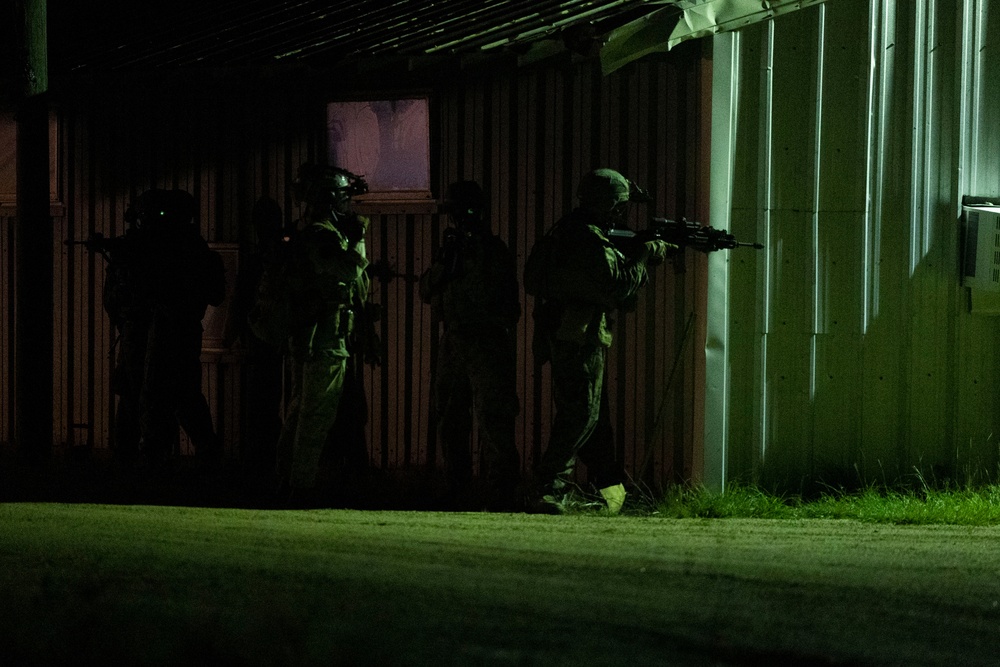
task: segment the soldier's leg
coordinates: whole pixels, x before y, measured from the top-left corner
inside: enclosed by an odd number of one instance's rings
[[[204,463],[215,464],[221,461],[223,452],[221,443],[215,431],[208,402],[202,391],[202,369],[200,360],[201,344],[200,324],[197,329],[192,329],[184,332],[182,340],[178,341],[176,361],[176,371],[178,375],[177,419],[194,446],[197,458]]]
[[[368,418],[368,407],[364,389],[363,366],[360,358],[356,356],[348,357],[344,382],[339,404],[338,414],[328,435],[326,456],[330,457],[337,465],[343,468],[342,472],[348,475],[361,473],[369,469],[369,457],[366,430]]]
[[[501,494],[512,494],[518,482],[520,471],[520,459],[515,438],[515,421],[520,409],[516,388],[516,352],[513,341],[505,331],[495,331],[470,339],[466,354],[476,413],[480,431],[482,471],[480,476],[489,481]]]
[[[124,464],[130,465],[134,463],[139,450],[141,435],[139,416],[139,401],[136,393],[122,393],[118,399],[115,416],[114,435],[114,445],[113,452],[115,459]]]
[[[140,406],[141,454],[145,465],[156,467],[162,466],[170,456],[177,440],[178,424],[176,417],[179,391],[178,377],[174,347],[174,330],[160,322],[154,322],[149,329],[145,353],[143,379],[139,401]]]
[[[286,487],[290,485],[293,445],[297,429],[299,409],[302,391],[303,365],[303,360],[292,354],[289,358],[291,369],[291,392],[282,427],[276,446],[275,468],[279,487]]]
[[[282,429],[281,412],[283,369],[281,356],[277,351],[265,350],[257,353],[242,366],[243,375],[242,392],[245,401],[243,410],[244,418],[240,436],[240,458],[246,472],[253,478],[263,480],[274,473],[277,443]]]
[[[596,488],[603,488],[625,482],[623,462],[617,459],[615,449],[613,428],[611,422],[609,404],[605,377],[605,384],[601,394],[598,420],[591,435],[579,450],[579,459],[586,465],[589,480]]]
[[[126,464],[134,464],[138,453],[141,438],[140,415],[140,394],[142,386],[145,360],[145,325],[140,326],[137,322],[126,322],[123,327],[118,349],[117,360],[112,380],[115,393],[119,396],[115,414],[114,446],[113,451],[115,458]]]
[[[576,344],[572,342],[553,340],[551,344],[551,357],[554,400],[556,410],[548,445],[536,470],[536,477],[539,483],[554,490],[562,489],[566,477],[572,472],[580,448],[590,436],[598,422],[604,371],[605,351],[603,347]]]
[[[222,445],[215,431],[209,406],[206,397],[200,392],[185,392],[178,407],[178,415],[179,423],[194,445],[196,457],[201,461],[208,463],[217,463],[223,456]]]
[[[346,370],[346,358],[325,355],[320,353],[306,360],[302,365],[302,390],[298,405],[297,421],[292,447],[290,482],[292,488],[307,489],[315,486],[321,456],[328,433],[335,420]]]
[[[472,396],[463,353],[460,345],[451,334],[447,333],[442,337],[434,378],[433,397],[438,438],[445,460],[447,481],[453,491],[458,487],[470,483],[472,475],[471,442],[472,416]]]

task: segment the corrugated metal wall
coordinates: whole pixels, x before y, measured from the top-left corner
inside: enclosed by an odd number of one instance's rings
[[[250,240],[250,211],[258,196],[273,196],[290,216],[295,214],[287,187],[300,163],[324,156],[325,95],[309,93],[330,88],[314,73],[297,78],[236,70],[210,79],[165,75],[148,80],[97,81],[60,99],[61,190],[66,215],[56,221],[56,443],[107,446],[112,413],[108,375],[113,332],[101,308],[102,259],[62,245],[62,239],[82,239],[95,230],[111,237],[123,232],[122,215],[131,197],[152,186],[190,189],[200,204],[199,224],[209,242],[234,243]],[[701,118],[709,103],[709,63],[697,46],[661,62],[637,64],[605,79],[593,62],[462,77],[432,94],[432,177],[436,190],[458,178],[476,178],[490,195],[494,225],[517,254],[521,267],[534,238],[572,206],[575,184],[583,170],[602,165],[619,168],[653,192],[656,213],[700,219],[707,213],[709,127]],[[654,485],[699,474],[701,386],[698,336],[704,336],[704,260],[691,257],[685,274],[676,276],[668,265],[658,270],[637,312],[620,320],[611,367],[612,402],[621,449],[630,468]],[[435,324],[417,295],[413,278],[423,272],[444,223],[437,214],[376,207],[369,245],[371,259],[385,261],[403,276],[374,284],[374,296],[386,313],[379,326],[389,351],[384,364],[365,373],[371,413],[368,429],[372,461],[380,467],[397,469],[433,465],[438,458],[428,413],[430,377],[436,350]],[[530,301],[524,301],[526,315],[519,329],[521,418],[517,432],[529,465],[545,442],[551,414],[547,372],[535,369],[530,356]],[[204,363],[204,388],[229,451],[238,452],[243,415],[240,358],[222,354]],[[0,390],[0,442],[11,437],[12,394],[6,379]],[[0,337],[5,347],[13,334],[5,297]],[[10,225],[4,224],[0,258],[8,272]],[[667,380],[676,364],[676,378],[667,392]]]
[[[766,242],[766,252],[731,256],[721,268],[729,282],[709,292],[709,312],[719,314],[708,333],[722,362],[709,364],[708,419],[726,422],[708,435],[713,484],[753,480],[795,491],[805,488],[919,480],[959,483],[997,478],[998,464],[1000,361],[996,352],[1000,318],[969,313],[969,294],[959,283],[959,212],[963,194],[1000,196],[1000,169],[996,160],[1000,119],[995,100],[1000,88],[1000,51],[988,38],[1000,28],[996,11],[989,15],[989,0],[836,0],[716,39],[716,77],[724,76],[718,60],[725,53],[725,80],[715,80],[716,134],[732,131],[727,166],[713,173],[713,214],[730,215],[733,230]],[[728,211],[716,205],[722,193],[730,195]]]

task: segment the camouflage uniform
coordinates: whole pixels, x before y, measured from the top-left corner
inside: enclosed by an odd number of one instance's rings
[[[470,444],[474,408],[480,431],[482,451],[482,476],[494,489],[497,504],[507,502],[512,496],[519,474],[519,460],[515,439],[515,420],[520,408],[516,392],[516,353],[514,329],[521,315],[515,262],[506,245],[482,221],[478,227],[449,228],[442,251],[420,279],[421,298],[431,305],[435,316],[444,324],[435,371],[433,393],[438,435],[442,444],[450,490],[457,494],[471,481],[473,466]]]
[[[311,222],[295,237],[293,251],[298,271],[292,296],[294,310],[302,322],[293,329],[289,344],[292,366],[292,398],[278,445],[278,473],[282,483],[293,489],[309,489],[315,486],[320,460],[328,433],[335,420],[346,374],[348,357],[347,339],[352,329],[354,314],[350,307],[354,292],[367,264],[364,236],[369,220],[351,212],[340,215],[333,213]]]
[[[612,339],[608,326],[609,313],[631,299],[648,279],[645,260],[627,258],[612,245],[594,216],[584,209],[578,208],[558,222],[553,231],[552,260],[548,269],[546,294],[536,313],[536,353],[543,353],[551,362],[556,413],[547,447],[534,473],[544,491],[558,490],[563,487],[578,458],[584,462],[593,483],[599,488],[620,484],[624,477],[621,460],[616,462],[606,394],[605,366],[606,352]]]

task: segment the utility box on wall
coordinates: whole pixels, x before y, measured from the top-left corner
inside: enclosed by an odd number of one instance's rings
[[[1000,315],[1000,198],[979,197],[965,196],[962,202],[962,273],[961,284],[969,289],[969,307],[971,313],[988,315]]]
[[[970,288],[994,291],[1000,291],[1000,197],[996,203],[983,198],[964,197],[963,202],[963,236],[964,240],[962,285]]]

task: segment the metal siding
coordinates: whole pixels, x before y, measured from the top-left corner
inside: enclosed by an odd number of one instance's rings
[[[767,71],[761,61],[767,24],[757,24],[739,32],[735,45],[738,70],[732,74],[737,77],[735,145],[733,149],[731,231],[745,238],[757,238],[758,198],[758,184],[761,180],[758,139],[762,134],[756,111],[762,103],[763,78]],[[757,472],[761,442],[758,424],[761,420],[760,375],[761,335],[730,335],[728,343],[728,392],[733,398],[726,404],[731,416],[718,416],[728,421],[728,458],[729,475],[744,476],[743,482],[750,481]],[[728,262],[729,278],[733,293],[727,304],[733,330],[760,331],[758,322],[762,316],[762,304],[756,284],[763,272],[765,251],[750,253],[729,253]]]
[[[740,31],[738,130],[731,203],[733,222],[757,217],[769,247],[755,258],[730,259],[728,354],[733,396],[727,411],[729,479],[755,479],[787,489],[886,482],[996,479],[998,404],[997,318],[968,313],[968,296],[958,281],[958,202],[963,194],[1000,195],[994,148],[1000,135],[1000,116],[989,92],[1000,88],[998,49],[985,43],[989,0],[922,0],[918,3],[868,0],[841,0]],[[758,448],[748,445],[756,431],[762,434]]]

